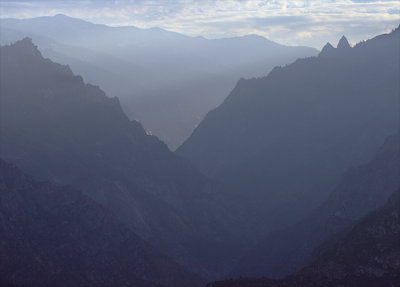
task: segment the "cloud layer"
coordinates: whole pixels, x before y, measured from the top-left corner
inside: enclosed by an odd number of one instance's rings
[[[335,44],[341,35],[346,34],[352,44],[380,33],[389,31],[400,24],[400,4],[399,0],[389,1],[352,1],[348,0],[310,1],[289,0],[285,1],[237,0],[216,0],[212,1],[186,0],[159,1],[143,0],[119,1],[91,1],[87,0],[79,1],[42,0],[38,1],[13,1],[0,1],[0,18],[26,18],[53,15],[60,13],[94,22],[115,26],[124,26],[131,25],[143,28],[158,27],[192,36],[203,36],[209,38],[216,38],[236,36],[248,34],[258,34],[280,43],[292,45],[306,45],[320,48],[329,41]]]

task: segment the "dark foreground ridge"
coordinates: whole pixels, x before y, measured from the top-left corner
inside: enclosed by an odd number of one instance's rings
[[[286,275],[294,273],[308,264],[312,258],[314,249],[335,234],[342,231],[373,210],[384,204],[392,193],[400,186],[400,134],[388,137],[373,159],[367,163],[350,169],[344,174],[341,181],[328,198],[320,207],[299,222],[283,230],[272,234],[260,242],[240,262],[231,275],[235,277],[244,273],[248,277],[257,277],[266,276],[270,273],[286,271]]]
[[[0,159],[0,286],[29,286],[33,287],[46,286],[103,286],[170,287],[204,286],[200,278],[186,271],[144,241],[121,223],[107,210],[74,188],[67,186],[59,186],[46,182],[38,182],[15,167]]]
[[[385,205],[370,213],[349,229],[324,245],[319,256],[309,265],[297,273],[280,280],[272,280],[264,278],[255,279],[247,278],[210,283],[207,287],[332,287],[336,286],[353,287],[379,287],[383,286],[392,287],[399,286],[400,280],[400,188],[389,199]]]

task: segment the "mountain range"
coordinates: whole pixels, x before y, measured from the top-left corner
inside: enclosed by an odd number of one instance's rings
[[[187,268],[207,278],[218,278],[229,270],[229,261],[237,257],[231,250],[246,242],[243,232],[244,221],[233,200],[227,196],[227,190],[220,184],[207,178],[186,160],[169,151],[166,145],[155,137],[147,134],[139,122],[129,120],[122,110],[117,98],[109,98],[98,87],[84,82],[80,76],[74,75],[68,66],[61,65],[44,58],[30,39],[26,38],[11,45],[1,47],[1,86],[0,157],[14,164],[38,180],[48,180],[57,184],[66,184],[74,186],[112,212],[133,231]]]
[[[399,44],[400,28],[379,36],[351,47],[344,36],[340,41],[337,48],[328,43],[317,57],[304,58],[284,67],[277,67],[265,77],[239,81],[234,89],[219,107],[209,112],[187,141],[176,152],[189,159],[206,174],[230,187],[232,194],[241,197],[241,203],[249,208],[248,223],[263,236],[295,223],[323,203],[340,181],[341,177],[347,169],[366,163],[372,158],[386,137],[397,132],[399,125]]]
[[[171,149],[175,149],[186,139],[208,111],[220,104],[239,78],[266,75],[274,66],[289,63],[300,57],[316,55],[317,50],[306,47],[288,47],[255,35],[233,38],[211,40],[200,37],[190,37],[156,28],[144,29],[133,27],[113,27],[95,24],[60,14],[52,17],[41,17],[30,19],[0,19],[1,44],[9,44],[26,37],[31,37],[39,47],[44,56],[63,64],[68,64],[74,72],[83,76],[86,81],[100,86],[106,93],[119,98],[125,111],[130,118],[139,120],[145,128],[162,139]]]
[[[175,152],[132,117],[129,106],[146,115],[146,109],[155,115],[159,106],[171,121],[159,116],[170,136],[169,124],[179,129],[171,102],[182,104],[193,97],[203,102],[203,113],[212,102],[200,97],[205,93],[215,100],[214,91],[221,99],[227,94],[219,93],[241,73],[258,74],[268,66],[260,57],[266,50],[276,51],[276,60],[284,62],[302,49],[284,47],[257,36],[215,40],[188,37],[159,29],[115,28],[58,15],[24,20],[0,19],[2,43],[13,42],[0,48],[0,286],[113,286],[162,287],[204,286],[206,281],[236,278],[210,283],[211,287],[246,286],[397,286],[399,282],[400,226],[400,137],[399,130],[400,28],[352,46],[343,35],[335,49],[329,42],[317,56],[298,59],[291,64],[274,68],[267,76],[241,80],[219,107],[209,112],[187,141]],[[51,59],[45,57],[36,45],[36,40]],[[107,90],[87,82],[88,76]],[[52,61],[58,57],[73,67]],[[122,95],[128,90],[141,96]],[[183,109],[195,116],[191,106]],[[74,73],[75,67],[83,73],[83,77]]]

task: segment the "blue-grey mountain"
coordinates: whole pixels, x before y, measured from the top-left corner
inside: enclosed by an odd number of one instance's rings
[[[231,200],[225,196],[226,192],[222,186],[204,176],[186,160],[169,151],[166,145],[153,136],[148,136],[138,121],[130,121],[123,112],[116,98],[109,98],[98,87],[85,83],[80,76],[75,76],[68,66],[64,66],[43,58],[30,39],[25,39],[12,45],[1,47],[1,107],[0,135],[1,157],[15,164],[24,171],[41,180],[50,180],[58,184],[70,184],[80,189],[100,204],[114,212],[116,216],[137,234],[186,267],[207,277],[214,278],[228,271],[230,263],[237,255],[231,252],[232,248],[245,241],[241,233],[240,213],[237,208],[232,208]]]
[[[158,136],[174,149],[186,139],[208,111],[220,104],[239,78],[264,75],[276,65],[286,64],[300,57],[316,55],[317,51],[311,48],[283,46],[256,35],[226,39],[210,40],[199,37],[190,37],[156,28],[148,29],[141,29],[134,27],[111,27],[91,23],[61,15],[51,17],[42,17],[22,20],[12,19],[0,19],[1,43],[8,44],[28,36],[32,38],[44,55],[57,62],[70,65],[73,71],[83,76],[86,81],[100,86],[107,94],[119,97],[123,107],[131,119],[137,119],[144,124],[145,128]]]
[[[222,105],[208,113],[189,139],[176,151],[197,165],[203,172],[227,184],[242,197],[241,203],[249,208],[248,217],[250,225],[262,235],[292,224],[304,217],[324,201],[340,181],[341,177],[346,170],[369,161],[374,155],[387,136],[397,133],[399,126],[399,72],[400,28],[391,32],[360,43],[351,48],[344,36],[336,49],[328,43],[318,57],[304,58],[284,67],[277,67],[266,77],[239,81]]]
[[[314,249],[330,237],[342,231],[373,210],[384,204],[392,193],[400,187],[400,134],[389,136],[372,160],[366,164],[348,170],[344,175],[340,183],[324,203],[304,219],[289,228],[272,234],[258,244],[240,263],[232,274],[233,277],[243,276],[258,277],[280,277],[296,272],[307,264],[311,260]]]

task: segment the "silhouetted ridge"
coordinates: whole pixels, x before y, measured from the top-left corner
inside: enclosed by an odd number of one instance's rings
[[[112,27],[87,22],[60,14],[55,16],[48,16],[29,19],[0,19],[1,32],[0,43],[8,44],[27,36],[31,36],[45,57],[62,64],[68,64],[75,73],[82,75],[87,82],[98,85],[110,96],[115,96],[120,99],[124,110],[131,119],[138,119],[146,128],[165,142],[173,150],[185,140],[208,111],[221,103],[240,77],[247,78],[264,75],[276,65],[284,65],[300,57],[313,56],[319,52],[315,49],[304,47],[292,47],[280,45],[260,36],[252,35],[227,39],[207,39],[199,37],[190,37],[158,28],[142,29],[131,26],[121,27]]]
[[[335,49],[329,43],[322,52],[321,56],[302,59],[284,67],[275,69],[265,77],[239,82],[222,105],[208,113],[190,137],[177,151],[191,160],[204,172],[230,186],[233,192],[242,195],[241,204],[249,208],[247,215],[248,225],[253,227],[255,236],[265,237],[294,224],[324,202],[348,169],[370,161],[387,136],[397,132],[399,128],[399,43],[398,34],[392,33],[373,38],[350,49]],[[261,258],[265,265],[254,263],[256,267],[264,266],[261,276],[278,277],[299,266],[297,261],[291,266],[280,266],[273,260],[268,261]],[[290,261],[291,252],[283,252],[290,257],[280,256],[277,247],[264,255],[276,254],[284,263]],[[294,246],[277,240],[279,251],[288,250]],[[245,269],[237,268],[235,275],[251,275],[247,273],[239,273]],[[249,267],[248,273],[255,271],[245,261],[242,266]]]
[[[341,36],[343,37],[339,40],[337,47],[337,49],[343,49],[343,50],[351,48],[351,47],[346,37],[345,36]]]
[[[24,39],[17,41],[13,44],[12,45],[17,52],[23,55],[29,55],[41,57],[42,56],[40,51],[39,51],[37,46],[33,44],[32,39],[28,37],[24,38]]]
[[[206,277],[212,278],[228,271],[230,265],[219,262],[229,262],[237,255],[226,252],[234,245],[241,244],[243,236],[233,235],[240,232],[240,228],[232,228],[231,224],[238,224],[235,213],[237,209],[231,208],[223,186],[209,179],[197,170],[189,161],[174,154],[156,137],[147,135],[139,122],[129,120],[122,110],[117,98],[109,98],[99,87],[84,83],[81,76],[75,76],[67,66],[60,65],[42,57],[30,40],[25,40],[0,48],[1,79],[0,132],[1,156],[40,180],[50,180],[58,184],[72,184],[105,207],[111,209],[117,217],[136,233],[191,271],[200,272]]]
[[[346,37],[344,36],[342,36],[338,43],[337,48],[334,48],[329,42],[324,46],[319,55],[321,57],[330,57],[342,55],[342,52],[344,52],[351,49],[351,47]]]

